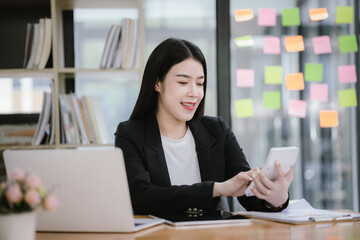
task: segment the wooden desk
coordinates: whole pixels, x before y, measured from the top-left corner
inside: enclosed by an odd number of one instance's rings
[[[273,222],[263,220],[253,219],[251,224],[247,225],[239,225],[208,227],[185,229],[176,229],[163,224],[155,227],[131,234],[111,233],[36,233],[36,240],[119,240],[146,239],[150,240],[181,239],[191,240],[195,239],[212,240],[236,240],[248,239],[255,240],[265,240],[269,239],[274,240],[281,240],[285,239],[300,240],[351,240],[360,239],[360,221],[351,222],[329,223],[323,223],[299,225],[293,225]]]

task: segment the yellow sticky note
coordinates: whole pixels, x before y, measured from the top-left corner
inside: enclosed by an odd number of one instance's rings
[[[235,21],[237,22],[241,22],[248,21],[254,18],[254,15],[252,9],[236,9],[235,12]]]
[[[303,36],[299,35],[295,36],[286,36],[285,39],[285,50],[288,52],[295,52],[304,51],[305,47],[304,46]]]
[[[336,111],[326,110],[322,110],[324,111],[320,111],[319,115],[320,127],[325,128],[336,127],[339,125],[338,116],[338,112]]]
[[[326,8],[318,8],[314,9],[309,9],[309,16],[312,22],[313,21],[320,21],[328,18],[329,16],[329,15]]]
[[[254,115],[253,108],[253,104],[252,99],[242,99],[240,100],[236,100],[235,103],[236,117],[239,118],[244,118],[251,117]]]
[[[286,74],[285,79],[286,77],[286,89],[289,90],[303,90],[304,88],[304,78],[303,73],[299,72],[301,73]]]

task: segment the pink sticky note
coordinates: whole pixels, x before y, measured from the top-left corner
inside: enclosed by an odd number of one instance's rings
[[[306,102],[302,100],[290,100],[288,112],[289,115],[298,117],[303,118],[307,117],[306,116]]]
[[[320,36],[318,37],[314,37],[312,38],[312,42],[315,54],[324,54],[331,53],[332,51],[330,40],[330,37],[328,36]]]
[[[310,85],[310,99],[313,101],[320,101],[327,102],[328,100],[328,84],[315,84],[315,83]]]
[[[355,65],[346,65],[342,66],[338,66],[338,79],[340,83],[352,83],[357,82],[356,69]]]
[[[261,26],[276,26],[276,10],[272,8],[260,8],[258,12],[258,25]]]
[[[236,74],[236,81],[237,87],[253,87],[254,85],[254,70],[252,69],[237,69]]]
[[[279,37],[275,37],[269,36],[263,38],[263,53],[266,54],[280,54],[281,52],[280,38]]]

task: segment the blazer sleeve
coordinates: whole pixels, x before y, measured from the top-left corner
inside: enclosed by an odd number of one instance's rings
[[[217,202],[212,196],[214,182],[210,181],[190,185],[174,186],[160,186],[152,183],[148,169],[146,165],[143,142],[140,140],[142,136],[134,136],[139,135],[139,131],[135,130],[124,123],[120,123],[115,134],[116,135],[115,146],[121,148],[124,154],[125,163],[127,174],[133,209],[135,214],[154,214],[164,212],[168,213],[175,212],[185,212],[188,208],[209,209],[213,209]]]
[[[237,174],[242,171],[246,171],[250,170],[250,167],[243,152],[243,151],[239,145],[237,140],[233,132],[230,128],[224,121],[220,116],[218,120],[225,134],[224,151],[225,158],[226,164],[226,179],[230,179]],[[237,198],[240,204],[248,211],[265,211],[267,212],[280,211],[286,208],[288,204],[289,199],[279,208],[272,208],[267,205],[265,200],[259,199],[254,196],[248,197],[246,195]]]

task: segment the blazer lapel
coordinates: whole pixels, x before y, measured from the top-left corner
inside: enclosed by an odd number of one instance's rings
[[[204,126],[202,123],[197,124],[195,119],[189,122],[189,126],[191,130],[195,140],[196,148],[198,159],[200,172],[202,181],[207,181],[214,180],[214,175],[218,174],[213,170],[217,170],[212,166],[212,162],[214,157],[211,151],[212,147],[215,145],[216,141],[215,139]]]
[[[153,115],[148,118],[146,123],[145,134],[146,138],[145,143],[144,150],[146,157],[147,164],[151,180],[155,185],[162,186],[171,186],[170,178],[167,167],[164,152],[162,146],[160,133],[156,117],[157,116]]]

